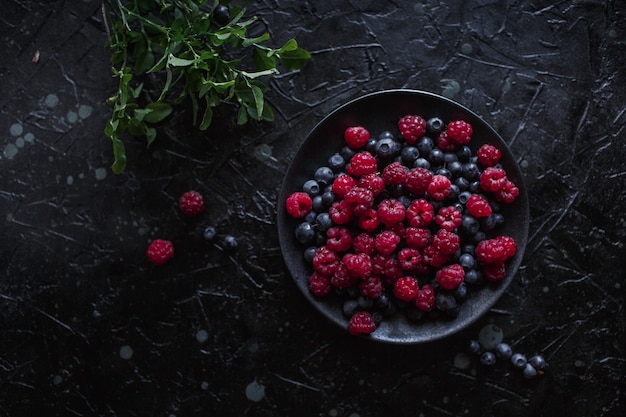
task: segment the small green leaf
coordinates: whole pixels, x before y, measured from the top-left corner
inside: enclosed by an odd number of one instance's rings
[[[298,47],[297,41],[294,39],[290,39],[280,48],[278,52],[281,53],[285,52],[290,51],[296,50]]]
[[[210,125],[212,121],[213,113],[211,106],[207,103],[203,116],[202,120],[199,126],[200,131],[201,130],[206,130]]]
[[[237,119],[237,123],[238,125],[242,125],[246,124],[248,120],[247,111],[245,105],[241,105],[239,109]]]
[[[302,68],[305,64],[311,57],[310,53],[304,49],[298,48],[298,49],[287,51],[280,54],[280,61],[283,66],[288,70],[296,70]]]
[[[257,86],[253,85],[252,84],[251,89],[254,98],[255,106],[257,116],[256,118],[258,121],[263,112],[264,101],[262,89]]]
[[[258,37],[254,38],[245,38],[242,43],[242,47],[247,47],[252,45],[255,44],[261,43],[269,39],[270,39],[270,34],[266,31],[264,34]]]
[[[278,70],[274,68],[270,68],[265,70],[252,73],[247,72],[245,71],[241,71],[241,74],[250,79],[254,79],[263,76],[278,74],[279,72]]]
[[[260,70],[265,70],[269,69],[276,68],[277,62],[275,56],[269,56],[267,50],[259,48],[254,48],[252,58],[255,69]]]
[[[125,170],[126,164],[126,158],[125,147],[122,141],[115,136],[111,138],[113,142],[113,146],[114,162],[112,165],[112,171],[116,174],[120,174]]]
[[[146,106],[146,110],[150,110],[150,112],[146,114],[144,120],[149,123],[158,123],[162,121],[169,116],[172,112],[172,106],[166,103],[162,102],[154,102],[150,103]],[[136,109],[135,113],[138,111]]]
[[[156,129],[152,127],[147,127],[145,133],[147,140],[147,147],[149,147],[154,141],[156,137]]]
[[[168,58],[167,64],[176,67],[183,67],[192,65],[195,61],[194,60],[179,58],[171,54],[170,54]]]

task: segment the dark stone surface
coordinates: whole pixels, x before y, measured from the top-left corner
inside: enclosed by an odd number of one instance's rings
[[[148,150],[142,141],[128,141],[129,169],[122,175],[111,174],[111,145],[102,132],[110,110],[104,101],[114,90],[99,1],[4,0],[0,16],[0,33],[4,54],[0,69],[0,237],[0,416],[67,415],[135,416],[240,415],[257,416],[528,416],[622,416],[625,408],[624,241],[626,234],[626,142],[623,137],[626,124],[626,7],[623,2],[455,1],[265,1],[248,3],[249,13],[259,15],[278,45],[293,36],[314,57],[301,72],[283,74],[272,81],[268,97],[276,109],[275,123],[235,127],[233,110],[225,105],[209,132],[191,129],[187,111],[179,111],[159,133],[159,140]],[[406,347],[364,343],[329,325],[301,296],[283,265],[275,226],[276,198],[285,170],[306,133],[334,107],[365,92],[404,87],[442,93],[473,109],[501,133],[522,165],[531,200],[530,240],[518,277],[492,311],[468,331],[433,345]],[[545,376],[528,382],[506,366],[488,370],[472,361],[469,371],[454,367],[455,356],[489,322],[499,326],[517,351],[545,354],[550,366]],[[181,193],[193,187],[210,200],[204,216],[192,222],[181,217],[174,204]],[[152,267],[143,255],[149,240],[165,236],[176,244],[175,260],[162,267]],[[201,229],[208,223],[239,238],[239,249],[229,254],[202,240]],[[259,402],[251,401],[245,389],[265,388]],[[271,157],[257,158],[262,149],[271,149]]]

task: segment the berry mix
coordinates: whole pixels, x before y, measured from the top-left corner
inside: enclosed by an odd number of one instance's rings
[[[503,280],[507,262],[516,252],[516,241],[498,232],[505,220],[500,208],[515,201],[520,192],[500,164],[501,151],[493,145],[483,144],[474,155],[469,145],[473,127],[462,119],[446,123],[440,118],[425,119],[418,115],[407,115],[398,120],[398,132],[384,131],[374,138],[364,126],[351,126],[344,131],[345,146],[329,157],[326,166],[319,167],[303,185],[286,199],[286,209],[290,216],[300,221],[295,230],[295,237],[311,267],[308,283],[310,292],[320,299],[334,293],[342,295],[343,311],[348,320],[348,331],[353,335],[373,333],[384,318],[402,311],[411,320],[456,316],[469,288]]]

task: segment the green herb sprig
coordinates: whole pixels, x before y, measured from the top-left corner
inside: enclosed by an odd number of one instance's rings
[[[103,10],[112,52],[111,59],[113,75],[118,81],[117,91],[107,102],[112,105],[112,113],[103,133],[112,140],[114,160],[112,170],[116,173],[123,172],[127,164],[125,148],[122,138],[127,132],[134,136],[146,136],[148,147],[157,137],[156,125],[164,121],[172,112],[175,105],[190,101],[194,125],[203,131],[211,125],[214,108],[226,101],[238,104],[237,124],[246,124],[250,119],[272,121],[274,117],[273,110],[263,98],[268,86],[262,79],[278,74],[279,64],[287,70],[299,70],[310,58],[310,53],[299,47],[295,39],[290,39],[281,48],[273,49],[263,44],[271,37],[267,32],[255,37],[248,37],[247,32],[258,17],[244,19],[245,9],[231,4],[229,0],[215,0],[210,8],[205,0],[105,0]],[[160,92],[148,92],[144,85],[145,78],[152,75],[159,81]],[[227,17],[214,15],[216,8],[228,7]]]

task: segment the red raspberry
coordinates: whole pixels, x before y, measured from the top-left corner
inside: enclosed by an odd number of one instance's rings
[[[469,214],[476,218],[487,217],[492,214],[492,209],[489,203],[485,197],[479,194],[471,194],[468,199],[466,203],[466,207]]]
[[[500,189],[495,192],[494,197],[497,201],[508,204],[512,203],[519,195],[519,190],[513,182],[507,179]]]
[[[427,190],[429,195],[434,199],[440,201],[446,198],[450,194],[451,190],[451,183],[449,179],[445,176],[441,175],[434,175],[429,185]]]
[[[457,288],[464,280],[465,272],[462,266],[458,264],[452,264],[441,269],[437,271],[436,276],[436,280],[443,289],[448,290],[452,290]]]
[[[415,227],[425,227],[430,224],[434,217],[434,209],[431,203],[422,198],[420,199],[413,200],[407,209],[405,214],[408,222],[410,226]]]
[[[468,123],[462,120],[450,122],[447,127],[447,134],[450,140],[457,144],[462,145],[466,144],[470,141],[472,132],[472,126]]]
[[[384,286],[380,276],[372,275],[359,281],[359,285],[360,293],[364,296],[373,299],[380,297],[384,290]]]
[[[491,264],[483,265],[482,270],[485,279],[491,282],[499,282],[505,277],[506,273],[506,269],[504,263],[493,263]]]
[[[362,253],[355,254],[353,253],[348,253],[343,256],[342,261],[347,270],[349,275],[361,279],[363,279],[371,275],[372,267],[372,261],[369,255]]]
[[[180,196],[179,201],[179,207],[184,216],[191,217],[197,216],[203,212],[205,207],[202,195],[199,192],[191,190],[184,193]]]
[[[373,194],[370,190],[356,186],[350,190],[346,193],[343,201],[349,204],[352,209],[353,213],[357,216],[364,213],[367,209],[372,208],[374,202],[374,198]]]
[[[400,300],[404,301],[409,302],[416,298],[419,292],[419,287],[418,282],[414,277],[404,276],[397,279],[394,285],[393,290],[395,296]]]
[[[312,207],[312,199],[307,193],[303,192],[295,192],[288,197],[286,201],[286,209],[289,214],[294,218],[303,218],[311,211]]]
[[[353,216],[352,208],[350,206],[345,200],[341,200],[333,202],[328,212],[331,219],[333,223],[341,225],[349,223],[352,220]]]
[[[478,150],[476,155],[479,163],[484,167],[492,167],[498,163],[502,155],[501,151],[496,147],[490,144],[483,144]]]
[[[397,255],[398,264],[402,270],[407,271],[415,270],[420,264],[422,259],[420,251],[417,249],[406,247],[400,250]]]
[[[385,265],[387,260],[390,259],[390,256],[377,253],[371,257],[372,259],[372,275],[382,275],[384,270],[385,270]]]
[[[380,220],[376,209],[370,208],[359,215],[357,221],[359,228],[367,232],[373,232],[378,228],[380,224]]]
[[[426,228],[409,227],[405,229],[405,236],[404,236],[407,246],[412,248],[419,249],[424,248],[430,242],[431,236],[430,230]]]
[[[405,231],[405,227],[403,223],[402,222],[398,222],[390,227],[387,227],[386,230],[389,230],[393,232],[398,235],[401,239],[404,238]]]
[[[417,296],[414,300],[414,305],[420,310],[427,312],[431,311],[435,308],[436,304],[435,292],[432,286],[426,283],[420,290]]]
[[[404,184],[407,178],[407,168],[399,162],[392,162],[383,169],[382,176],[383,180],[386,185],[395,185]]]
[[[409,170],[405,183],[405,189],[409,192],[413,194],[418,197],[422,197],[426,192],[431,181],[433,176],[431,172],[427,168],[413,168]]]
[[[504,248],[504,254],[505,260],[512,258],[515,254],[517,249],[515,240],[511,237],[506,235],[501,235],[495,238]]]
[[[341,289],[349,288],[353,286],[358,280],[357,278],[350,275],[347,269],[343,263],[339,262],[335,271],[332,275],[330,279],[331,284],[335,287]]]
[[[398,123],[398,127],[402,135],[406,142],[411,145],[416,143],[417,140],[421,138],[424,134],[426,130],[426,121],[421,117],[417,115],[406,115],[400,119]]]
[[[348,191],[357,186],[357,180],[349,175],[344,173],[345,174],[341,174],[334,179],[331,189],[333,193],[337,198],[342,199]]]
[[[329,294],[332,288],[329,277],[328,277],[317,272],[313,272],[308,278],[308,282],[309,290],[317,297],[323,297]]]
[[[397,234],[390,230],[385,230],[376,236],[375,241],[376,250],[380,253],[384,255],[389,255],[394,252],[401,239]]]
[[[366,189],[370,190],[375,197],[379,195],[385,188],[385,184],[382,177],[377,173],[370,173],[372,174],[367,174],[360,177],[358,182],[358,186]]]
[[[403,270],[401,268],[397,259],[392,256],[388,256],[384,263],[384,268],[382,274],[385,280],[385,283],[391,285],[395,284],[396,280],[403,274]]]
[[[445,254],[441,252],[433,245],[429,245],[422,250],[423,262],[432,266],[433,267],[438,268],[445,264],[448,261],[449,255]]]
[[[364,151],[356,154],[351,158],[349,163],[346,168],[347,173],[353,176],[358,177],[376,172],[378,168],[376,159],[370,152]]]
[[[457,234],[448,231],[444,229],[439,229],[436,234],[432,239],[432,245],[436,250],[438,252],[444,255],[450,255],[457,251],[460,247],[460,238]]]
[[[403,203],[395,199],[386,199],[381,201],[378,205],[377,212],[381,222],[386,226],[390,227],[404,220],[405,216],[406,209]]]
[[[451,232],[457,227],[461,225],[462,221],[462,213],[453,206],[450,206],[441,208],[435,218],[435,223],[444,229]]]
[[[359,126],[355,126],[353,127],[349,127],[345,130],[344,135],[344,139],[346,143],[349,147],[353,149],[357,149],[361,148],[366,145],[370,137],[370,132],[363,127]]]
[[[506,172],[503,168],[488,167],[481,173],[480,178],[480,184],[482,189],[487,192],[495,192],[501,189],[505,184],[507,180]]]
[[[456,151],[459,146],[458,144],[449,138],[447,131],[442,131],[437,137],[436,142],[437,140],[437,147],[445,152],[452,152]]]
[[[344,252],[351,248],[353,243],[353,239],[349,230],[345,227],[334,226],[328,229],[326,233],[327,238],[326,245],[328,248],[336,252]]]
[[[174,254],[174,247],[172,242],[167,240],[157,239],[152,241],[149,245],[147,249],[146,254],[151,263],[156,265],[160,265],[164,264],[172,258]]]
[[[313,257],[313,261],[312,262],[314,270],[324,275],[329,276],[334,274],[340,262],[340,259],[336,252],[332,250],[325,246],[321,246],[323,247],[318,248]]]
[[[370,312],[364,311],[357,311],[350,319],[348,325],[348,330],[350,334],[355,336],[361,334],[370,334],[376,330],[376,325],[372,316]]]
[[[503,263],[507,258],[507,254],[508,252],[504,240],[494,239],[487,239],[479,242],[476,247],[475,252],[477,260],[483,264]]]
[[[375,240],[374,236],[367,232],[363,232],[356,235],[353,239],[353,247],[355,253],[364,253],[371,256],[375,253]]]

